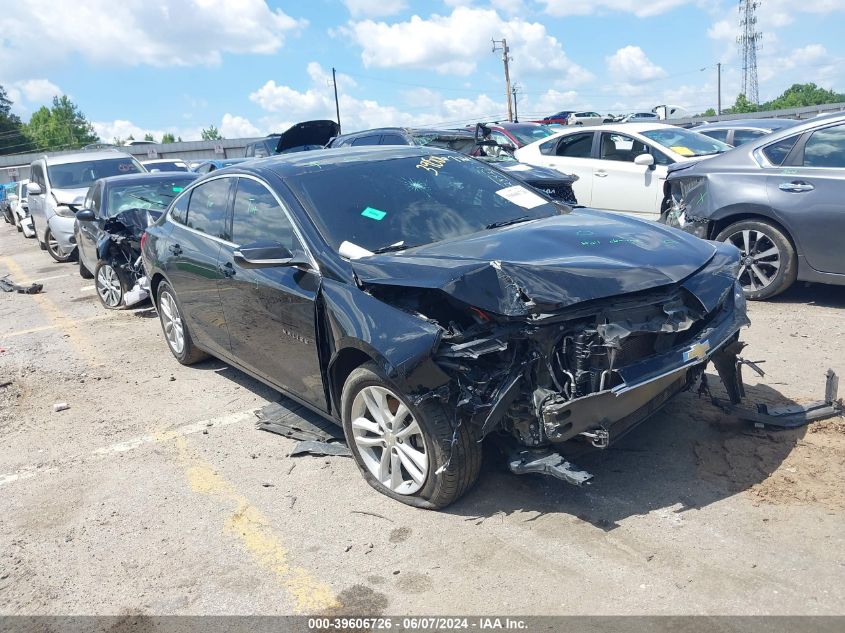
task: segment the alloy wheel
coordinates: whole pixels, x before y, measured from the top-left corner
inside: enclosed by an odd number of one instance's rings
[[[744,229],[728,236],[724,241],[737,247],[741,253],[741,266],[738,276],[741,286],[747,291],[757,291],[768,287],[775,279],[782,263],[782,256],[779,249],[771,237],[760,231],[751,229]]]
[[[108,307],[115,308],[119,306],[122,300],[122,289],[120,280],[114,268],[109,264],[102,264],[99,269],[96,280],[96,289],[103,303]]]
[[[62,248],[56,239],[53,236],[49,229],[46,236],[46,246],[49,253],[56,259],[60,261],[66,260],[69,256],[69,252]]]
[[[428,475],[429,459],[425,438],[419,424],[407,406],[391,390],[378,386],[366,386],[355,396],[351,411],[353,439],[363,462],[372,475],[383,485],[397,494],[412,495],[422,489]]]
[[[166,339],[173,352],[178,356],[183,351],[185,342],[184,333],[184,327],[182,321],[175,299],[168,291],[161,293],[159,311]]]

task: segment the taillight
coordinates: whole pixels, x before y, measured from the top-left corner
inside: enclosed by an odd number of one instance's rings
[[[142,235],[140,241],[140,247],[142,251],[143,251],[145,243],[148,237],[148,233],[145,231]]]

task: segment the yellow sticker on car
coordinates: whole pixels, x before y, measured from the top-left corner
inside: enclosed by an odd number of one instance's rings
[[[684,146],[673,146],[669,148],[677,154],[686,157],[691,157],[695,155],[693,151],[688,148]]]

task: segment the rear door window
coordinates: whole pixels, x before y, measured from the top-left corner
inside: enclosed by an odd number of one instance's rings
[[[352,141],[352,146],[378,145],[380,144],[380,135],[371,135],[357,138]]]
[[[839,125],[814,131],[804,146],[804,154],[803,165],[807,167],[836,168],[845,168],[845,125]]]
[[[712,130],[701,130],[700,133],[705,135],[711,138],[718,140],[722,142],[727,143],[728,130],[723,129],[719,130],[714,129]]]
[[[737,129],[734,131],[733,144],[735,147],[749,142],[762,136],[766,133],[760,130],[742,129]]]
[[[381,145],[408,145],[408,142],[400,135],[391,133],[382,135],[381,140]]]
[[[567,157],[590,158],[592,153],[593,132],[585,132],[587,133],[576,134],[565,136],[560,139],[556,148],[556,156]]]
[[[229,241],[230,237],[227,227],[227,217],[229,198],[233,178],[219,178],[197,186],[192,192],[187,213],[187,226],[195,230],[213,237]]]

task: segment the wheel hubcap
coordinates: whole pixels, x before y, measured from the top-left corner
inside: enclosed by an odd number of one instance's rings
[[[110,307],[117,307],[120,303],[122,299],[122,291],[119,278],[115,270],[109,265],[103,265],[99,270],[96,283],[97,291],[103,302]]]
[[[169,292],[164,292],[161,297],[160,304],[160,317],[162,322],[164,333],[169,345],[175,354],[181,354],[184,346],[184,333],[183,324],[175,300]]]
[[[386,487],[398,494],[411,495],[420,490],[426,481],[429,468],[429,459],[425,439],[418,423],[408,408],[394,393],[384,387],[371,386],[363,388],[355,397],[351,410],[353,439],[360,455],[369,472]]]
[[[745,290],[754,291],[762,290],[771,285],[781,266],[781,253],[771,237],[759,231],[753,230],[742,230],[731,235],[724,241],[737,247],[741,253],[741,265],[738,277],[741,284]]]
[[[48,233],[47,238],[47,246],[49,250],[61,258],[67,257],[67,252],[60,246],[57,240],[53,237],[51,233]]]

